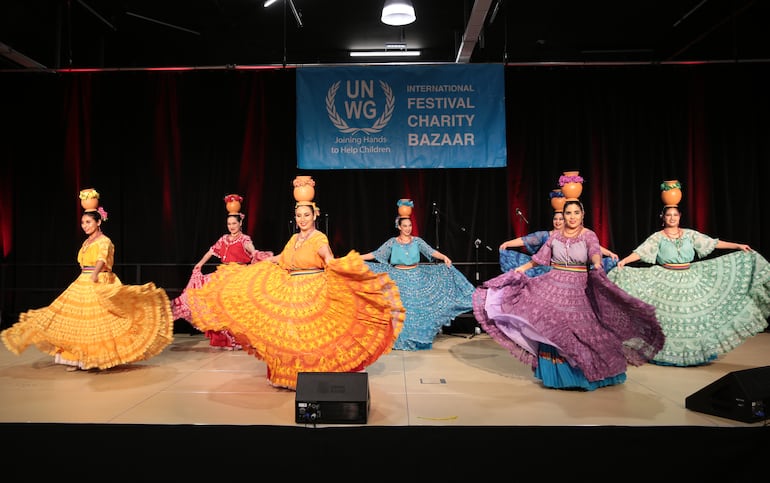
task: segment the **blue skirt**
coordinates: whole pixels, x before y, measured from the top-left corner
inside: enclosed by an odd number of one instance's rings
[[[625,383],[626,378],[626,373],[624,372],[617,375],[605,378],[601,380],[592,382],[587,379],[579,368],[571,366],[558,352],[554,347],[546,344],[540,344],[538,354],[538,364],[534,374],[536,378],[540,379],[545,387],[560,389],[579,389],[591,391],[601,387]]]

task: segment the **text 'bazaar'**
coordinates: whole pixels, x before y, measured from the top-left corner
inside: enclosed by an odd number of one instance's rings
[[[409,133],[407,137],[409,146],[454,146],[458,145],[463,146],[471,146],[475,145],[475,135],[472,133],[457,133],[453,134],[447,133],[429,133],[423,134]]]

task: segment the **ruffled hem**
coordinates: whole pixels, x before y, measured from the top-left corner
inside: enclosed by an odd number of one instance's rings
[[[573,365],[581,369],[589,381],[599,381],[625,372],[626,364],[638,365],[649,360],[663,346],[664,336],[655,316],[654,307],[624,293],[610,282],[603,271],[573,272],[552,270],[548,274],[533,278],[514,272],[507,272],[484,283],[474,294],[474,314],[481,327],[494,339],[520,360],[536,368],[538,364],[537,348],[541,342],[556,347],[561,355]]]
[[[367,266],[376,273],[387,273],[397,286],[406,312],[403,327],[393,348],[397,350],[425,350],[430,349],[435,338],[443,326],[449,325],[454,318],[461,314],[472,310],[472,295],[475,287],[455,268],[443,264],[421,265],[409,270],[402,270],[385,263],[367,262]]]
[[[770,265],[759,253],[737,251],[717,257],[692,263],[688,270],[669,270],[657,265],[646,267],[624,267],[608,274],[609,279],[624,291],[656,307],[656,314],[666,336],[664,347],[653,357],[655,362],[662,365],[691,366],[706,364],[737,347],[751,337],[765,330],[768,326],[767,318],[770,314]]]
[[[486,309],[487,305],[487,297],[490,289],[499,289],[509,284],[513,286],[520,285],[525,276],[511,271],[498,276],[485,282],[479,287],[475,289],[472,299],[473,301],[473,312],[476,320],[487,335],[509,351],[512,356],[535,369],[537,366],[537,357],[536,353],[530,352],[522,346],[516,343],[505,334],[488,314]]]
[[[229,330],[236,338],[248,340],[248,352],[267,363],[270,383],[294,389],[298,372],[346,372],[365,368],[391,349],[402,328],[405,315],[398,288],[388,275],[373,273],[356,252],[350,252],[347,256],[331,260],[325,272],[293,275],[273,263],[263,262],[246,266],[221,265],[203,287],[190,290],[188,295],[194,325],[205,330]]]
[[[18,322],[0,334],[4,345],[15,354],[19,354],[32,345],[36,346],[40,351],[52,355],[67,353],[67,359],[77,361],[80,368],[85,369],[97,368],[103,369],[148,359],[158,354],[173,341],[173,320],[169,300],[164,290],[155,286],[152,282],[142,285],[122,285],[115,276],[112,283],[92,283],[89,274],[83,274],[48,306],[40,309],[34,309],[21,314]]]
[[[189,322],[191,322],[192,317],[188,301],[188,290],[201,287],[207,282],[210,277],[210,273],[204,275],[200,269],[195,268],[192,272],[191,276],[185,288],[180,294],[180,295],[172,300],[171,299],[172,313],[174,320],[184,319]]]
[[[577,389],[587,391],[592,391],[602,387],[624,383],[627,378],[625,373],[619,374],[602,379],[598,381],[589,381],[580,369],[572,366],[560,355],[556,349],[547,345],[541,345],[539,350],[538,365],[534,374],[536,378],[540,379],[545,387],[556,389]]]

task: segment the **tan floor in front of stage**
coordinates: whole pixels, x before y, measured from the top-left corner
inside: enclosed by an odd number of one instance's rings
[[[533,377],[530,369],[516,360],[486,335],[438,334],[432,350],[415,352],[392,351],[367,369],[370,390],[370,407],[367,426],[412,426],[429,425],[490,426],[757,426],[767,422],[746,423],[685,409],[685,398],[733,371],[770,366],[770,333],[762,332],[708,366],[681,368],[655,366],[629,367],[627,383],[587,392],[544,389]],[[52,358],[32,348],[17,357],[0,344],[0,422],[143,424],[250,425],[295,426],[295,392],[270,386],[265,378],[266,364],[243,352],[212,349],[203,335],[176,334],[174,343],[161,354],[148,361],[99,372],[89,371],[66,372],[64,366],[53,364]]]

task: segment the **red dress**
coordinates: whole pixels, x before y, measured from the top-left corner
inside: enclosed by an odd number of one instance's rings
[[[242,234],[232,240],[228,234],[222,236],[211,248],[212,253],[219,258],[223,264],[233,263],[238,264],[247,264],[266,259],[274,254],[268,251],[256,251],[251,258],[244,247],[252,241],[249,235]],[[210,280],[211,274],[203,274],[200,269],[194,269],[188,284],[180,295],[172,301],[172,310],[174,319],[184,319],[200,330],[204,330],[193,323],[188,300],[188,289],[193,288],[200,288]],[[222,330],[205,330],[205,335],[210,341],[210,346],[232,350],[242,348],[227,329]]]

